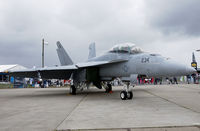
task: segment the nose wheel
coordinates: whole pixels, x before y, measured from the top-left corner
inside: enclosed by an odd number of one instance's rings
[[[130,92],[128,92],[127,99],[132,99],[133,98],[133,94],[130,90]]]
[[[125,91],[121,91],[120,96],[122,100],[132,99],[133,98],[133,94],[130,90],[129,92]]]
[[[121,90],[120,97],[122,100],[132,99],[133,97],[133,92],[129,89],[130,85],[130,83],[126,83],[125,85],[124,83],[124,89],[122,92]]]
[[[125,91],[121,91],[120,96],[122,100],[126,100],[127,98],[127,92]]]

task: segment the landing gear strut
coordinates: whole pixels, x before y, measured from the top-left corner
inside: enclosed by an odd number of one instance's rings
[[[108,93],[112,92],[112,85],[111,84],[107,84],[107,87],[104,89],[106,89],[106,93]]]
[[[122,100],[131,99],[133,98],[133,94],[132,91],[129,90],[129,85],[128,83],[125,87],[125,90],[121,91],[120,96]]]
[[[75,95],[76,95],[76,89],[74,85],[71,85],[70,88],[70,94]]]

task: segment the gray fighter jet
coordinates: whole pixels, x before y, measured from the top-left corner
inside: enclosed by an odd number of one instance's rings
[[[103,55],[96,57],[95,45],[91,45],[90,48],[89,58],[87,62],[80,63],[74,64],[71,59],[67,53],[64,49],[60,42],[56,42],[58,47],[57,52],[62,66],[53,67],[49,67],[33,69],[23,70],[10,72],[11,76],[26,77],[44,79],[71,79],[70,94],[76,95],[77,89],[81,89],[84,87],[88,87],[90,83],[93,83],[97,88],[102,89],[103,86],[106,90],[106,92],[109,92],[113,89],[110,82],[117,78],[120,82],[124,84],[124,90],[120,94],[121,99],[124,100],[128,99],[132,99],[133,95],[130,87],[136,85],[138,76],[155,77],[163,77],[178,76],[182,76],[194,73],[195,69],[191,67],[178,63],[168,58],[166,58],[158,54],[153,54],[142,51],[140,48],[131,43],[118,44],[113,47]]]

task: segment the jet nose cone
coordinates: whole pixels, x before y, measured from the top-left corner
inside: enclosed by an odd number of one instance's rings
[[[186,64],[182,64],[174,61],[166,61],[168,62],[164,65],[167,66],[166,69],[167,72],[165,73],[168,74],[170,76],[184,76],[194,74],[196,71],[193,67],[185,65]],[[168,71],[167,69],[168,67]]]
[[[188,74],[192,74],[196,73],[196,70],[192,67],[186,67],[186,71]]]

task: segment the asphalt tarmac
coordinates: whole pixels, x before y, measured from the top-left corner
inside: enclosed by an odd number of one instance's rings
[[[69,95],[69,88],[56,88],[12,89],[0,89],[0,131],[16,131],[35,130],[39,131],[68,130],[82,130],[84,131],[89,130],[108,131],[108,130],[119,131],[173,131],[177,130],[182,131],[200,131],[200,85],[193,85],[195,84],[187,85],[188,84],[183,85],[146,85],[133,88],[133,99],[122,101],[119,96],[122,87],[113,87],[113,93],[110,94],[104,93],[104,89],[100,90],[93,88],[80,92],[76,95]]]

